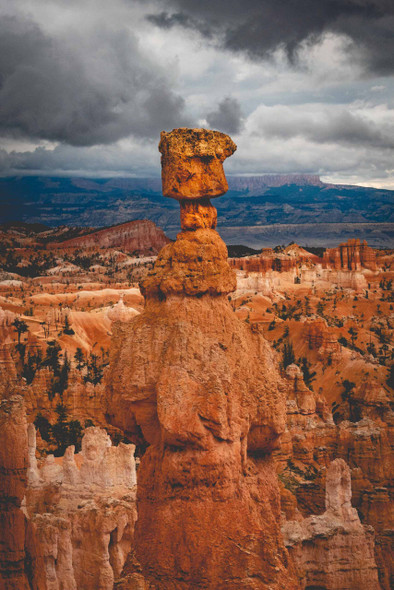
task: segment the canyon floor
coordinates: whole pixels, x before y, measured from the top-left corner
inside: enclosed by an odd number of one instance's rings
[[[266,337],[287,388],[287,428],[274,455],[281,489],[282,516],[287,546],[302,571],[303,588],[355,588],[359,586],[340,586],[341,566],[370,572],[371,587],[387,590],[393,585],[392,556],[393,523],[392,496],[392,412],[394,377],[393,306],[394,250],[374,250],[353,240],[339,248],[306,250],[294,244],[228,260],[237,273],[237,290],[228,297],[236,316]],[[28,423],[36,426],[37,440],[32,447],[38,469],[48,472],[47,486],[30,485],[26,509],[48,551],[42,553],[48,577],[58,589],[61,576],[70,576],[69,588],[131,588],[129,577],[132,530],[136,517],[133,497],[135,481],[126,486],[124,477],[103,487],[117,486],[117,502],[103,491],[94,495],[94,509],[86,505],[93,500],[79,483],[78,493],[69,491],[72,480],[64,478],[60,490],[47,459],[65,469],[64,453],[72,445],[79,454],[85,429],[106,430],[114,447],[130,443],[120,430],[108,423],[105,411],[105,381],[114,322],[127,322],[145,308],[138,284],[153,265],[158,250],[169,241],[157,228],[145,228],[140,242],[93,238],[87,242],[65,229],[49,231],[26,227],[3,230],[0,245],[0,398],[7,398],[13,391],[24,398]],[[336,459],[344,460],[350,469],[353,513],[347,497],[345,524],[336,525],[327,508],[326,489],[329,467]],[[311,564],[319,561],[319,554],[306,555],[304,547],[312,545],[322,554],[329,549],[331,560],[326,569],[332,577],[328,587]],[[80,532],[51,541],[48,530],[68,530],[67,517]],[[82,573],[90,542],[97,560],[89,564],[90,578]],[[310,519],[319,516],[319,531],[310,534]],[[365,542],[369,556],[351,558]],[[73,565],[70,550],[84,546]],[[84,514],[76,514],[75,507],[84,496]],[[92,538],[92,526],[98,526],[100,544]],[[68,510],[59,515],[57,504],[59,497]],[[146,450],[137,444],[136,461]],[[374,578],[373,567],[377,567],[380,587]],[[339,541],[338,525],[347,533]],[[63,560],[54,557],[54,546]],[[57,519],[66,517],[62,528]],[[100,522],[94,525],[93,511]]]

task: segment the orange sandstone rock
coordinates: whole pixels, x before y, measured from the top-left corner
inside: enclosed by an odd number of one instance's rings
[[[107,411],[110,421],[121,429],[135,442],[147,448],[139,466],[137,496],[138,518],[135,533],[136,556],[142,569],[127,573],[141,584],[122,587],[156,590],[228,590],[249,589],[294,590],[299,588],[281,538],[279,490],[272,454],[285,427],[285,387],[276,371],[273,355],[262,334],[239,320],[226,297],[236,287],[235,272],[228,267],[226,246],[213,229],[180,232],[175,243],[165,247],[141,287],[146,297],[145,311],[128,322],[115,324],[107,382],[109,398]],[[206,154],[217,154],[218,142],[223,150],[233,142],[217,132],[180,130],[162,136],[164,194],[169,194],[172,180],[184,197],[192,187],[174,166],[183,157],[180,147],[203,176]],[[212,166],[196,184],[204,197],[214,187],[223,187],[222,171]]]
[[[205,229],[199,229],[195,231],[182,232],[178,236],[176,242],[170,244],[163,248],[158,257],[155,265],[140,286],[142,293],[147,297],[157,296],[164,297],[174,294],[193,296],[200,296],[206,293],[213,295],[227,294],[236,289],[236,277],[234,272],[227,263],[227,249],[224,243],[216,231]]]
[[[203,129],[195,129],[179,128],[167,133],[162,131],[159,147],[162,157],[162,180],[164,196],[170,197],[179,200],[217,197],[223,194],[229,189],[222,165],[224,160],[235,152],[236,146],[230,137],[220,132]]]
[[[196,200],[180,200],[181,214],[181,226],[182,230],[195,230],[200,228],[215,229],[217,224],[217,212],[208,199],[200,199]]]
[[[0,430],[1,434],[0,455],[0,589],[5,590],[28,590],[32,588],[39,590],[46,589],[40,557],[37,552],[37,545],[34,533],[21,508],[26,488],[27,476],[28,447],[26,414],[23,398],[18,395],[14,395],[0,402]]]
[[[333,268],[338,270],[342,269],[357,270],[364,268],[375,270],[377,269],[376,252],[372,248],[368,246],[365,240],[361,243],[359,239],[350,239],[345,243],[340,244],[337,248],[328,249],[324,252],[323,259],[324,268]]]

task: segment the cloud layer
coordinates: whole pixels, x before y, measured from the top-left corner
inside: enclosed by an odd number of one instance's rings
[[[141,137],[156,137],[161,129],[189,122],[184,114],[184,99],[173,91],[167,77],[140,48],[133,32],[124,28],[117,30],[101,22],[88,30],[71,30],[65,38],[61,33],[57,37],[44,32],[37,23],[22,15],[5,15],[0,21],[0,75],[2,81],[0,91],[0,127],[4,134],[63,142],[72,145],[83,145],[108,144],[130,135]]]
[[[226,164],[228,173],[313,172],[337,180],[394,186],[394,5],[392,0],[247,0],[241,2],[233,0],[111,0],[34,0],[0,0],[0,172],[4,175],[33,173],[95,175],[159,175],[160,165],[157,147],[160,130],[183,126],[209,126],[233,135],[239,150]]]
[[[346,35],[358,49],[358,57],[363,60],[367,68],[383,74],[394,72],[394,3],[390,0],[290,0],[245,0],[241,2],[225,0],[165,0],[157,3],[161,10],[148,16],[149,20],[161,28],[180,26],[198,30],[201,34],[229,50],[244,52],[257,59],[266,57],[279,47],[283,47],[291,61],[296,61],[297,51],[303,43],[312,43],[323,34],[329,32]],[[162,10],[164,4],[167,10]]]

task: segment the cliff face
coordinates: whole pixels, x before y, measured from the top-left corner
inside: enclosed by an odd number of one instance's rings
[[[165,235],[162,229],[156,226],[154,222],[146,220],[139,220],[126,223],[94,232],[87,235],[78,237],[62,242],[56,243],[52,242],[47,245],[48,249],[61,248],[121,248],[131,253],[136,252],[142,254],[157,254],[162,247],[170,241]]]
[[[285,425],[284,387],[275,369],[270,349],[260,333],[237,319],[227,299],[227,294],[235,289],[235,275],[228,265],[226,247],[217,233],[206,225],[207,218],[215,222],[208,200],[193,204],[194,221],[199,229],[182,231],[175,243],[165,247],[141,287],[146,296],[146,306],[143,313],[126,324],[116,324],[107,383],[109,394],[108,412],[111,422],[124,430],[133,441],[148,447],[140,463],[137,499],[138,519],[135,535],[136,556],[141,565],[142,574],[150,588],[180,590],[204,588],[233,590],[240,588],[298,589],[279,531],[280,514],[278,486],[271,454]],[[165,133],[161,143],[164,169],[166,165],[164,145],[167,139]],[[172,134],[184,134],[185,130],[174,130]],[[193,158],[193,170],[199,159]]]

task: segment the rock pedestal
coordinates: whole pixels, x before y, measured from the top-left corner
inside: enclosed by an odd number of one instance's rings
[[[175,242],[163,248],[154,267],[140,286],[147,300],[144,312],[127,323],[115,325],[107,386],[109,391],[108,414],[113,423],[124,430],[129,438],[146,450],[139,467],[137,496],[138,518],[135,534],[136,557],[140,563],[142,574],[132,573],[128,587],[167,590],[209,589],[214,590],[258,589],[291,590],[299,587],[288,560],[279,529],[280,513],[278,484],[271,455],[285,426],[285,389],[276,371],[270,348],[260,333],[237,319],[227,299],[236,286],[235,274],[227,264],[227,248],[212,226],[215,215],[206,199],[226,191],[226,185],[221,163],[236,149],[230,138],[216,132],[180,129],[161,136],[160,149],[163,154],[163,194],[180,200],[183,211],[183,229]],[[184,206],[187,198],[193,206]]]

